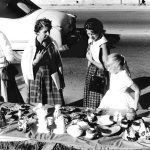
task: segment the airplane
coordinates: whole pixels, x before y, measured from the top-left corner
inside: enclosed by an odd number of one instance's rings
[[[36,20],[40,19],[41,18],[46,18],[52,21],[52,28],[50,34],[50,35],[57,43],[60,51],[68,50],[67,41],[66,39],[69,39],[75,36],[72,36],[76,29],[76,16],[72,14],[67,13],[60,11],[53,10],[47,9],[43,9],[36,5],[36,4],[29,0],[0,0],[0,29],[8,38],[11,44],[14,51],[22,52],[33,35],[34,33],[34,27]]]

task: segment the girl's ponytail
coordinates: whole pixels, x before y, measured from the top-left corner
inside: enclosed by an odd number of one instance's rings
[[[129,68],[127,64],[127,61],[126,61],[124,56],[123,55],[119,55],[122,57],[122,61],[120,62],[122,62],[122,66],[123,70],[127,70],[126,71],[131,78],[131,74]]]
[[[124,64],[124,70],[126,70],[126,71],[131,78],[131,74],[129,68],[127,64],[127,61],[125,59]]]

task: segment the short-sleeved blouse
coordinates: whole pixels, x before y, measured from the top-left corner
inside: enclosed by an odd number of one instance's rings
[[[129,88],[133,83],[132,79],[130,78],[125,70],[122,71],[116,74],[111,74],[110,81],[110,87],[108,91],[106,93],[101,101],[99,108],[110,109],[119,110],[128,111],[129,108],[134,108],[135,106],[135,102],[132,96],[127,92],[127,88]]]
[[[101,45],[107,42],[107,40],[104,35],[98,40],[93,42],[92,39],[89,39],[88,42],[90,45],[90,50],[92,54],[93,58],[96,62],[100,63],[99,57],[100,51],[100,49]]]
[[[110,89],[111,91],[124,92],[126,91],[128,87],[130,87],[133,83],[132,79],[130,78],[125,70],[122,71],[116,74],[111,74],[110,79]]]

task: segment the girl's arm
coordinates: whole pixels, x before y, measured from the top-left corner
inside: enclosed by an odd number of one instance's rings
[[[96,66],[101,69],[101,68],[105,67],[103,65],[105,64],[107,60],[108,52],[107,47],[105,42],[104,44],[102,44],[100,48],[102,48],[102,56],[103,64],[99,63],[95,61],[94,60],[92,57],[91,53],[89,51],[86,56],[88,60]]]
[[[134,96],[135,104],[135,111],[137,109],[137,105],[139,100],[140,94],[140,90],[138,86],[134,83],[133,83],[130,88],[135,92]]]
[[[102,58],[104,65],[107,61],[108,57],[108,51],[106,43],[105,43],[101,46],[102,48]]]
[[[44,56],[46,52],[44,49],[43,50],[38,52],[35,59],[33,60],[32,65],[34,66],[40,62],[40,61]]]
[[[92,55],[90,51],[88,51],[87,50],[86,57],[88,61],[88,66],[92,63],[92,59],[93,61]]]

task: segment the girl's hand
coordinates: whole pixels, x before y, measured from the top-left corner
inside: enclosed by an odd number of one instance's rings
[[[35,59],[34,60],[33,64],[37,64],[39,61],[40,63],[40,61],[44,56],[47,51],[43,49],[43,50],[38,52]]]
[[[87,59],[91,62],[93,61],[93,58],[91,53],[90,52],[89,50],[86,55]]]
[[[137,109],[137,103],[135,103],[133,107],[136,112]]]

